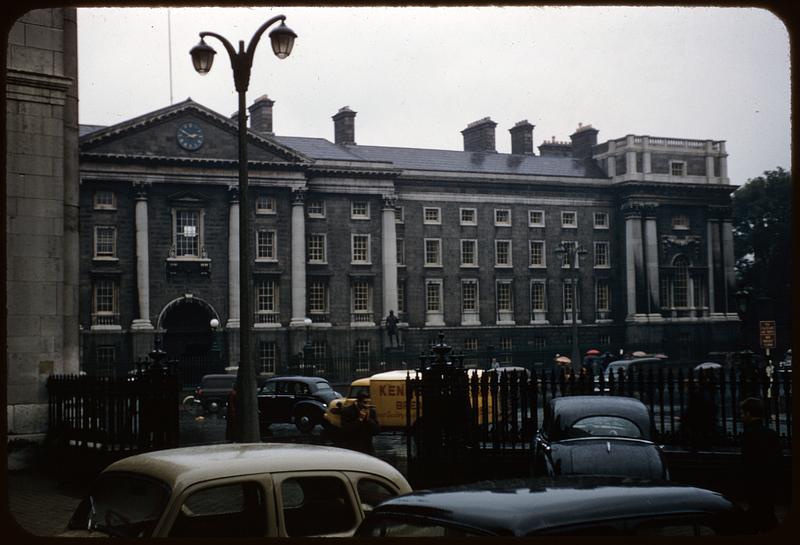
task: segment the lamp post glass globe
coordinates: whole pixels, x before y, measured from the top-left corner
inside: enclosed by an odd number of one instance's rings
[[[195,70],[200,74],[203,75],[207,74],[211,69],[216,51],[202,39],[199,43],[190,50],[190,53]]]
[[[280,26],[270,32],[270,38],[273,51],[278,58],[283,59],[290,55],[293,47],[294,41],[297,36],[296,33],[286,26],[284,21],[282,21]]]
[[[212,318],[210,321],[210,325],[212,329],[217,329],[215,328],[219,327],[220,322],[219,321],[217,318]]]

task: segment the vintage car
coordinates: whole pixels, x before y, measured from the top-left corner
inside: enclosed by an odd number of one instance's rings
[[[642,402],[634,398],[617,396],[566,396],[552,399],[545,408],[542,426],[535,436],[533,447],[533,475],[559,476],[564,475],[615,475],[657,480],[667,480],[669,475],[662,449],[652,441],[654,426],[649,410]]]
[[[291,376],[270,378],[260,387],[257,396],[260,430],[265,433],[271,424],[280,423],[294,423],[299,431],[303,433],[310,433],[319,424],[324,424],[323,416],[327,410],[330,403],[342,396],[331,387],[327,380],[319,377]]]
[[[730,500],[719,493],[691,486],[613,478],[582,477],[556,480],[542,479],[485,482],[437,490],[420,491],[387,500],[370,512],[356,532],[356,537],[450,537],[564,535],[587,536],[682,536],[735,535],[744,533],[741,510]]]
[[[377,458],[353,451],[331,447],[293,444],[223,444],[191,447],[158,451],[132,456],[113,463],[99,475],[69,521],[64,537],[165,537],[212,538],[310,536],[350,536],[369,510],[383,500],[412,491],[408,482],[395,468]]]

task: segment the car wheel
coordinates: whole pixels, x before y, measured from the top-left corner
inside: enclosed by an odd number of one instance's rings
[[[314,414],[309,411],[300,411],[294,418],[294,422],[298,430],[302,433],[307,434],[311,433],[316,426],[317,422],[317,419]]]

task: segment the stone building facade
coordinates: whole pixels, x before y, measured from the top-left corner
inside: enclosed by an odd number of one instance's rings
[[[46,378],[52,373],[77,373],[79,368],[78,276],[78,142],[76,9],[33,9],[22,16],[9,28],[6,61],[6,176],[4,205],[5,249],[5,297],[7,417],[9,439],[39,439],[46,430],[47,420]]]
[[[509,129],[513,153],[496,152],[496,123],[487,117],[464,128],[464,150],[432,150],[356,144],[356,112],[345,106],[333,115],[333,139],[274,135],[274,101],[264,96],[251,105],[248,141],[251,210],[239,209],[236,122],[189,100],[111,127],[81,127],[81,309],[85,368],[104,373],[125,368],[147,353],[159,336],[171,358],[182,359],[184,371],[218,349],[228,363],[238,362],[239,292],[238,216],[244,212],[252,215],[253,357],[260,372],[280,374],[305,345],[317,363],[344,354],[360,372],[372,369],[395,350],[413,358],[444,330],[451,345],[476,357],[490,347],[507,361],[529,365],[569,350],[575,282],[581,349],[658,349],[679,358],[702,357],[709,348],[733,346],[738,327],[733,298],[733,252],[725,142],[628,135],[598,144],[595,128],[580,125],[567,142],[545,142],[534,153],[533,125],[524,120]],[[384,324],[390,309],[400,316],[401,348],[388,350]],[[588,251],[576,269],[565,266],[556,250],[561,243],[578,245]],[[211,319],[219,321],[219,331],[211,330]]]

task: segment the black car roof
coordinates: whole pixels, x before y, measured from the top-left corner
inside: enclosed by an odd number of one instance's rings
[[[284,381],[288,380],[307,383],[328,382],[326,378],[311,376],[283,376],[273,377],[267,380],[266,382]]]
[[[390,499],[376,507],[369,517],[381,515],[409,515],[433,518],[498,534],[522,536],[559,527],[620,519],[629,519],[670,514],[720,513],[737,509],[733,503],[719,493],[686,485],[606,478],[582,477],[553,480],[521,480],[481,483],[437,490],[420,491]]]

